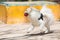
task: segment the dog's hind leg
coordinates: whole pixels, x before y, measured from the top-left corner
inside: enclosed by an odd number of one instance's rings
[[[46,24],[45,27],[48,29],[44,32],[46,33],[49,33],[50,31],[50,25]]]

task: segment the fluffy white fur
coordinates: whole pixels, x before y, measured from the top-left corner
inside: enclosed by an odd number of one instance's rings
[[[38,27],[46,33],[50,32],[50,26],[53,22],[54,17],[53,16],[51,9],[50,9],[45,6],[43,6],[41,10],[37,10],[37,9],[31,7],[26,10],[25,12],[27,12],[29,14],[28,17],[29,18],[32,25],[32,26],[29,30],[28,28],[28,32],[33,32],[33,30],[35,27],[36,26],[40,26]],[[38,19],[41,15],[42,12],[43,16],[43,21],[42,19],[38,20]],[[47,30],[42,29],[45,27]]]

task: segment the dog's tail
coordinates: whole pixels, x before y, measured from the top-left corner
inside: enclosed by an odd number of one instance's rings
[[[40,11],[40,13],[44,14],[42,15],[48,17],[50,21],[51,24],[53,22],[54,24],[54,17],[53,13],[51,9],[46,6],[48,5],[44,5]]]

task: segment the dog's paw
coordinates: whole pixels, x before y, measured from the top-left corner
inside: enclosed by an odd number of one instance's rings
[[[44,32],[44,33],[48,33],[48,30]]]
[[[51,31],[46,30],[44,33],[50,33]]]

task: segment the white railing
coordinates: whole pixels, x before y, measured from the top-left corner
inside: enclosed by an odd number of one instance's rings
[[[14,6],[18,5],[16,6],[21,5],[26,5],[24,6],[29,5],[29,6],[32,5],[30,6],[35,5],[43,5],[48,4],[52,4],[56,5],[58,3],[53,2],[43,1],[32,1],[34,2],[30,1],[32,2],[28,1],[30,2],[1,2],[0,4],[2,4],[8,6],[12,6],[16,5]]]

